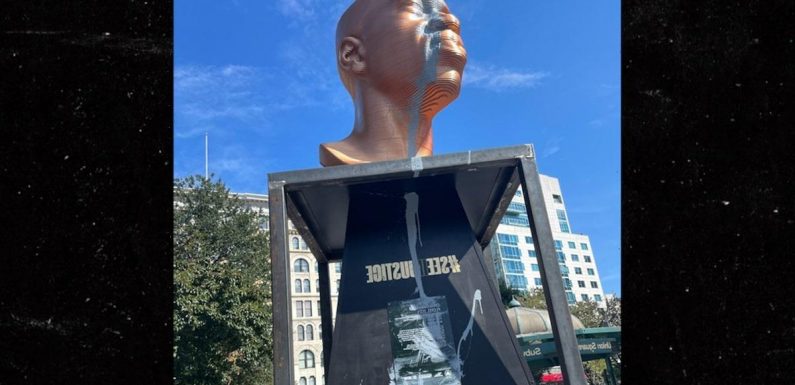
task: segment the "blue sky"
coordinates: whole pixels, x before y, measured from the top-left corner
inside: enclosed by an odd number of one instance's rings
[[[534,143],[541,173],[559,178],[573,232],[589,234],[606,294],[620,291],[620,1],[609,1],[447,0],[452,11],[462,22],[462,36],[469,57],[460,97],[434,118],[434,154]],[[265,193],[268,172],[319,167],[318,144],[342,139],[350,132],[353,120],[353,106],[337,75],[334,47],[336,22],[351,0],[176,0],[175,5],[175,122],[174,133],[175,177],[204,173],[204,132],[210,133],[209,169],[235,192]]]

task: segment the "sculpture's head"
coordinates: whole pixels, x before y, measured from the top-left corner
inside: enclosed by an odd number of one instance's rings
[[[466,62],[466,53],[460,35],[460,25],[458,19],[452,15],[444,0],[356,0],[343,15],[338,24],[336,37],[338,70],[345,87],[355,100],[358,87],[368,87],[384,95],[400,108],[418,109],[421,115],[431,117],[455,99],[459,94],[463,70]]]

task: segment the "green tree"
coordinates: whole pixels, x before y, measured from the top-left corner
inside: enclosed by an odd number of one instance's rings
[[[583,324],[587,328],[602,327],[602,318],[597,303],[594,301],[580,301],[570,306],[570,310],[571,314],[578,318]]]
[[[605,298],[605,308],[600,310],[600,315],[605,326],[621,327],[621,299],[614,295]]]
[[[547,309],[546,298],[545,300],[544,292],[542,288],[532,288],[525,292],[520,293],[520,295],[516,297],[517,299],[523,307],[537,309]]]
[[[499,277],[498,282],[498,286],[501,298],[503,305],[507,308],[510,302],[516,293],[516,291],[508,287],[503,279]]]
[[[537,309],[546,309],[546,302],[543,289],[539,288],[532,288],[527,291],[513,289],[508,286],[502,278],[498,278],[498,284],[500,293],[503,304],[507,308],[511,300],[515,298],[519,302],[522,307]]]
[[[174,368],[175,384],[196,385],[260,384],[272,382],[271,302],[269,253],[267,235],[258,230],[256,214],[247,210],[239,200],[229,195],[229,191],[222,182],[208,181],[198,175],[175,181],[174,190],[175,211],[174,216]]]

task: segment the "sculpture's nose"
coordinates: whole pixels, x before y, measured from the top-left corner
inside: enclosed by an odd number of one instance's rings
[[[428,23],[426,27],[426,32],[429,33],[438,32],[442,31],[446,29],[450,29],[457,34],[460,34],[460,22],[454,15],[447,13],[449,14],[441,14],[436,17],[432,18]]]

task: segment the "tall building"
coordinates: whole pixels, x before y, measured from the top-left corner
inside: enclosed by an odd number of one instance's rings
[[[588,235],[573,233],[558,179],[544,175],[540,175],[542,190],[554,240],[557,258],[563,278],[566,295],[569,303],[573,304],[579,301],[595,301],[600,307],[604,307],[604,294],[592,247]],[[541,275],[524,202],[523,192],[519,188],[513,198],[506,213],[502,219],[490,246],[498,278],[503,280],[511,288],[524,291],[534,288],[542,288]]]
[[[292,321],[294,376],[298,385],[321,385],[325,383],[324,378],[321,331],[320,302],[318,263],[306,244],[295,229],[292,222],[288,222],[288,244],[290,258],[292,289]],[[244,193],[234,194],[244,203],[247,208],[257,213],[261,230],[268,231],[269,222],[268,201],[267,195]],[[331,293],[332,314],[333,320],[336,310],[340,278],[341,263],[329,263],[329,279],[332,284]]]
[[[292,223],[288,223],[292,289],[294,376],[298,385],[321,385],[325,384],[323,371],[318,264]],[[586,300],[596,301],[600,306],[604,306],[604,295],[589,238],[585,235],[572,232],[558,180],[541,174],[542,187],[569,303]],[[504,280],[512,288],[525,291],[531,288],[541,287],[541,279],[521,188],[514,197],[490,245],[498,277]],[[269,231],[268,195],[236,193],[237,197],[250,209],[259,215],[260,230]],[[336,314],[336,309],[340,279],[341,263],[329,263],[331,288],[332,317]]]

